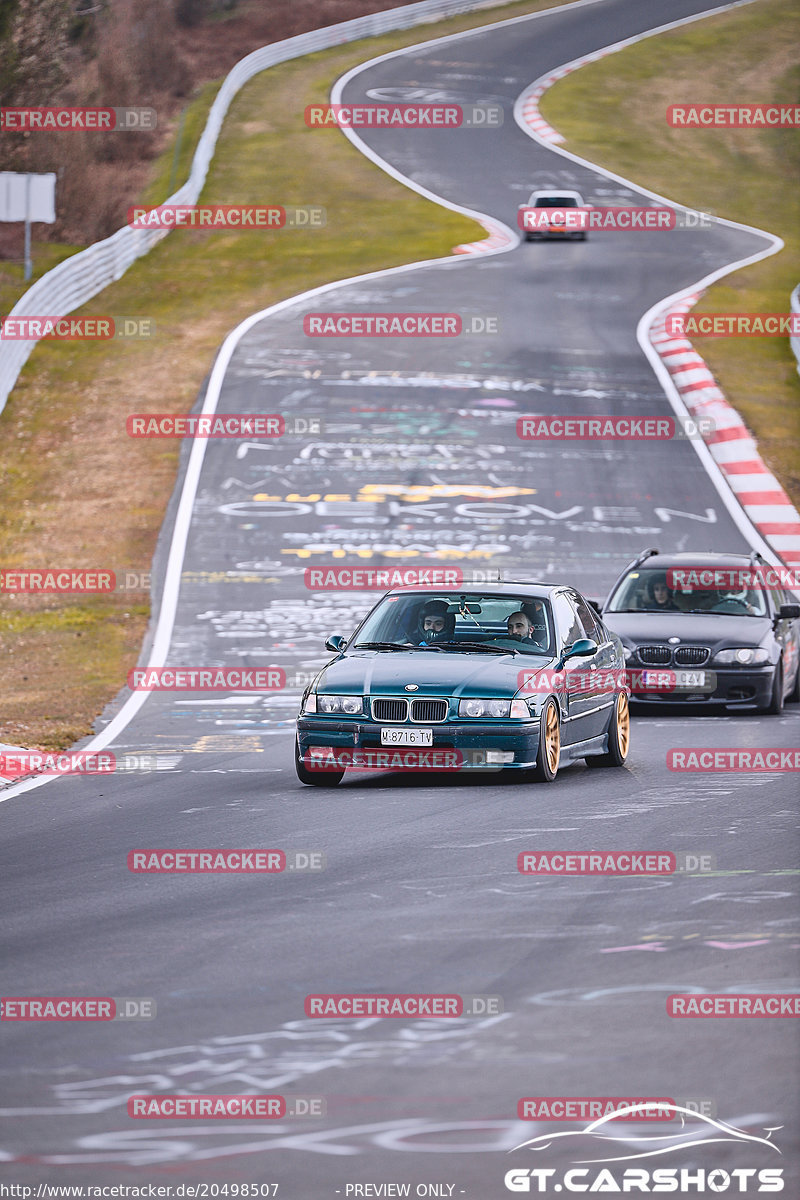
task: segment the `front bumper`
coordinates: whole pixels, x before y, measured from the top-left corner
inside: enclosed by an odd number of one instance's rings
[[[713,706],[749,706],[769,703],[776,667],[772,663],[754,669],[715,667],[699,668],[708,672],[713,671],[715,677],[713,690],[693,692],[686,690],[658,691],[654,692],[634,691],[630,697],[633,702],[641,704],[685,704]],[[655,668],[643,668],[629,664],[629,671],[653,670]]]
[[[535,767],[539,745],[539,720],[498,722],[489,720],[480,723],[451,721],[424,727],[433,729],[433,750],[458,752],[459,769],[527,769]],[[414,729],[420,726],[385,726],[369,720],[340,720],[301,715],[297,720],[297,732],[301,758],[306,766],[313,760],[312,750],[317,747],[335,751],[368,750],[400,753],[413,748],[396,746],[381,746],[381,727]],[[496,756],[493,760],[486,755],[492,752]]]

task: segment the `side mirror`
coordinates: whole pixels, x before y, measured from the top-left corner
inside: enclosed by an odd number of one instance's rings
[[[800,605],[791,603],[787,604],[783,603],[780,607],[778,615],[779,619],[795,619],[800,617]]]
[[[587,602],[590,608],[596,613],[602,617],[602,610],[600,601],[587,598]]]
[[[326,640],[325,645],[325,649],[334,652],[339,652],[345,648],[347,644],[347,640],[341,635],[331,634]]]
[[[595,654],[598,649],[598,644],[593,640],[584,638],[579,639],[563,651],[559,660],[559,664],[556,668],[557,671],[561,669],[566,661],[575,657],[586,657]]]

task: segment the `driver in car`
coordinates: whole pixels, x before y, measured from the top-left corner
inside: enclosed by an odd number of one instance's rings
[[[448,605],[447,601],[436,599],[427,601],[423,606],[418,619],[418,644],[423,645],[452,640],[455,629],[455,615],[448,612]]]

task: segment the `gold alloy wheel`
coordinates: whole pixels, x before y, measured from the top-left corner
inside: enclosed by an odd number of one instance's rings
[[[560,734],[558,710],[554,703],[550,703],[548,707],[545,732],[545,751],[549,770],[551,774],[555,774],[558,768],[560,753]]]
[[[616,729],[619,754],[623,760],[627,757],[630,735],[630,713],[628,699],[626,693],[620,693],[618,699]]]

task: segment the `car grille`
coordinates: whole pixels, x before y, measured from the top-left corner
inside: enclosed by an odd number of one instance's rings
[[[650,665],[667,665],[671,660],[672,653],[670,647],[666,646],[643,646],[638,648],[638,655],[641,662]]]
[[[417,723],[431,723],[446,721],[448,713],[448,701],[444,699],[434,699],[416,698],[411,701],[409,715],[409,701],[405,698],[373,698],[372,703],[372,715],[374,720],[396,723],[402,723],[409,719]]]
[[[676,649],[674,655],[675,663],[683,665],[701,665],[707,662],[710,656],[710,649],[706,647],[694,646],[685,646]]]
[[[411,717],[412,721],[423,723],[434,723],[446,720],[448,712],[448,702],[443,699],[421,699],[413,699],[411,706]]]
[[[372,714],[374,719],[389,722],[402,722],[407,719],[408,703],[406,699],[385,699],[381,698],[372,700]]]
[[[681,646],[674,649],[665,645],[651,645],[649,646],[640,646],[637,651],[640,662],[646,665],[659,666],[664,666],[673,662],[678,665],[687,666],[697,666],[705,664],[709,660],[711,652],[709,647],[697,646]]]

